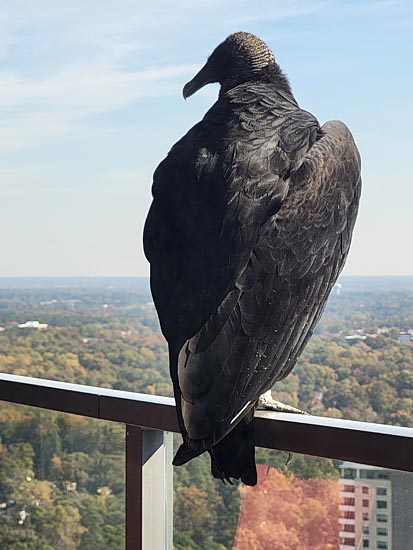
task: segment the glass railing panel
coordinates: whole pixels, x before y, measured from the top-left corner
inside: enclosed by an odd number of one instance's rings
[[[19,405],[0,402],[0,549],[5,550],[53,550],[59,548],[65,550],[118,550],[124,547],[125,532],[124,491],[125,477],[124,473],[125,433],[123,425]]]
[[[358,550],[364,548],[375,550],[405,550],[413,547],[413,474],[399,471],[296,454],[289,458],[289,453],[257,449],[258,483],[256,487],[246,487],[239,484],[226,486],[210,477],[208,457],[201,457],[180,468],[174,468],[174,542],[176,550],[196,549],[225,550],[273,550]]]
[[[239,484],[225,485],[211,476],[209,456],[205,454],[180,467],[174,467],[174,550],[224,550],[233,546],[236,532],[241,499],[241,493]]]

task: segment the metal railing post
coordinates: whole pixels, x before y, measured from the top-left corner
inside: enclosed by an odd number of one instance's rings
[[[126,430],[125,461],[126,459],[125,471],[125,550],[142,550],[142,451],[142,428],[135,426],[127,425]]]
[[[127,425],[126,430],[126,550],[152,550],[159,549],[172,550],[173,516],[172,500],[173,496],[172,461],[172,434],[154,430],[143,430],[139,427]]]

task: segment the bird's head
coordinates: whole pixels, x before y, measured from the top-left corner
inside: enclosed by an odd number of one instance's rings
[[[263,41],[254,35],[246,32],[238,32],[231,35],[214,50],[201,70],[183,87],[183,95],[185,100],[207,84],[217,82],[221,84],[221,93],[250,80],[256,80],[262,72],[271,68],[279,70],[271,51]]]

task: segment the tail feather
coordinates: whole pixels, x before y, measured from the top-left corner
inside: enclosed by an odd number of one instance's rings
[[[257,473],[255,461],[255,435],[254,422],[252,418],[244,417],[234,429],[221,441],[211,449],[209,451],[211,458],[211,470],[214,477],[220,479],[224,482],[232,483],[229,478],[240,479],[244,484],[254,486],[257,482]]]
[[[192,445],[187,442],[183,442],[178,449],[173,460],[173,466],[180,466],[185,464],[189,461],[205,452],[206,448],[199,444],[199,442],[195,442],[191,441]],[[194,443],[198,443],[195,447]]]
[[[211,472],[214,477],[222,480],[224,484],[233,484],[231,478],[236,479],[240,479],[244,484],[254,486],[257,482],[257,474],[255,460],[255,431],[253,415],[255,411],[251,410],[220,442],[208,449],[203,440],[192,440],[184,441],[178,450],[174,458],[173,463],[176,467],[184,464],[208,450],[211,458]]]

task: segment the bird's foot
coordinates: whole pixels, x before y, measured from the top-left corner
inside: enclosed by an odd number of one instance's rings
[[[283,412],[299,414],[307,415],[308,413],[302,410],[280,402],[272,399],[271,389],[260,396],[258,401],[257,408],[263,410],[269,410],[279,412]]]

